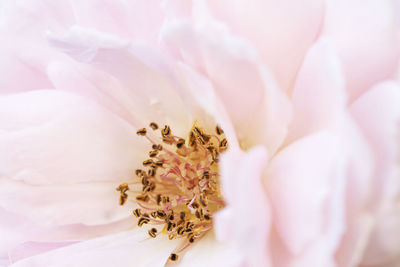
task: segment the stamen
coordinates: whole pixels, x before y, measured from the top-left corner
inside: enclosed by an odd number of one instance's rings
[[[219,126],[214,127],[216,134],[209,134],[195,123],[189,133],[187,139],[173,135],[170,126],[166,125],[160,131],[160,141],[167,145],[157,144],[156,139],[152,137],[153,132],[147,132],[146,128],[138,130],[136,134],[146,137],[151,143],[151,149],[148,154],[148,158],[143,161],[144,170],[140,169],[134,170],[138,180],[119,185],[116,190],[120,192],[120,205],[124,205],[133,194],[133,200],[141,207],[133,210],[133,215],[138,219],[137,224],[141,227],[147,224],[154,226],[148,230],[149,237],[154,238],[161,234],[168,235],[169,239],[181,239],[183,244],[170,255],[170,261],[177,261],[179,253],[202,236],[212,228],[212,213],[222,208],[224,205],[219,188],[219,177],[218,162],[220,154],[229,147],[223,131]],[[156,134],[159,127],[154,121],[148,125]]]

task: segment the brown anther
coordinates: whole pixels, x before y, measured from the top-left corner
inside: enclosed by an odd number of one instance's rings
[[[138,170],[135,170],[135,174],[139,177],[141,177],[146,173],[142,170],[140,169],[136,169]]]
[[[169,202],[170,202],[170,200],[168,196],[162,196],[162,203],[165,204]]]
[[[185,231],[185,228],[181,226],[182,227],[178,227],[177,230],[177,234],[179,235],[183,235]]]
[[[199,220],[201,217],[199,210],[197,210],[195,211],[195,215]]]
[[[149,159],[144,161],[143,162],[144,167],[145,166],[149,166],[153,164],[153,160]]]
[[[151,182],[147,185],[143,186],[143,187],[142,191],[145,192],[150,192],[154,190],[156,186],[154,183]]]
[[[170,138],[163,138],[162,141],[167,144],[171,145],[173,142]]]
[[[161,151],[162,150],[162,146],[160,144],[156,145],[158,144],[153,144],[152,147],[153,150],[156,150]]]
[[[116,189],[116,190],[121,192],[125,192],[130,189],[129,188],[129,187],[127,183],[122,183],[124,184],[120,184]]]
[[[197,202],[193,202],[191,205],[191,207],[195,209],[199,208],[199,206]]]
[[[210,177],[209,171],[204,171],[203,173],[203,177],[207,179],[211,178]]]
[[[168,234],[168,236],[169,240],[173,240],[176,236],[176,234],[175,233],[172,233]]]
[[[150,220],[147,218],[141,217],[138,221],[138,226],[140,226],[140,227],[144,225],[145,224],[147,224]]]
[[[164,138],[167,137],[171,135],[171,130],[169,126],[167,125],[165,125],[165,126],[161,131],[162,138],[163,136]]]
[[[157,156],[158,152],[158,150],[154,150],[149,152],[149,157],[151,157],[152,158]]]
[[[146,202],[150,199],[149,198],[147,195],[138,195],[137,197],[136,195],[136,200]]]
[[[137,132],[137,134],[141,136],[145,136],[147,131],[146,128],[141,128],[143,129],[139,129]]]
[[[166,215],[165,211],[161,210],[157,210],[157,216],[162,219],[166,218],[167,215]]]
[[[185,143],[185,139],[181,138],[177,141],[176,145],[178,149],[179,148],[183,147]]]
[[[147,176],[143,176],[142,180],[141,181],[142,185],[146,186],[147,185],[150,183]]]
[[[195,240],[196,239],[192,236],[188,239],[190,243],[193,243]]]
[[[217,124],[216,129],[216,133],[219,135],[223,134],[224,132]]]
[[[154,177],[156,173],[156,170],[153,168],[152,168],[148,170],[148,174],[150,177]]]
[[[173,261],[177,261],[178,257],[178,255],[174,253],[171,253],[171,255],[169,257],[170,260]]]
[[[120,200],[119,204],[122,205],[124,205],[126,203],[128,196],[125,192],[123,193],[121,192],[120,196]]]
[[[174,220],[174,216],[175,215],[172,214],[168,215],[167,220],[169,221],[173,221]]]
[[[151,126],[149,127],[153,129],[151,130],[157,130],[158,129],[158,125],[154,122],[151,122],[149,126]]]
[[[158,212],[154,211],[150,213],[150,215],[152,218],[156,218],[157,217],[157,213]]]
[[[133,213],[135,216],[135,217],[139,218],[141,215],[141,210],[138,208],[134,210]]]
[[[220,141],[219,146],[220,150],[224,150],[227,149],[227,141],[225,137],[224,139]]]
[[[208,214],[206,214],[203,216],[205,220],[211,220],[211,216]]]
[[[204,207],[208,206],[207,205],[207,201],[205,196],[201,195],[199,197],[200,204]]]
[[[157,161],[153,164],[158,167],[163,167],[163,161]]]
[[[155,238],[156,237],[157,229],[155,228],[151,228],[148,232],[150,236],[150,237]]]
[[[175,223],[169,222],[168,221],[167,227],[167,231],[171,231],[175,226]]]
[[[161,196],[159,193],[156,197],[157,205],[160,205],[161,200]]]
[[[193,131],[191,131],[189,135],[189,146],[194,147],[196,144],[196,139],[195,135]]]
[[[180,218],[182,221],[185,217],[185,212],[181,211],[180,214]]]
[[[194,224],[193,223],[189,221],[190,222],[187,222],[185,227],[188,228],[193,228],[194,226]]]

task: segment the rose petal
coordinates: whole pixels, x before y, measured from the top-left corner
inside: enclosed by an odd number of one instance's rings
[[[308,52],[298,75],[292,96],[293,110],[293,120],[290,125],[287,138],[285,143],[289,143],[308,134],[325,128],[332,127],[336,122],[342,118],[346,103],[346,94],[343,74],[337,57],[329,39],[323,38],[313,45]]]
[[[0,32],[2,36],[6,36],[0,44],[0,56],[2,63],[0,70],[2,74],[0,78],[0,94],[26,91],[47,88],[51,88],[51,83],[48,79],[45,71],[47,62],[52,59],[61,58],[65,58],[62,54],[55,51],[47,44],[44,37],[44,33],[48,30],[58,31],[65,30],[68,25],[72,25],[74,22],[72,11],[67,2],[57,3],[47,0],[31,1],[33,0],[19,0],[17,1],[2,1],[3,10],[1,18]]]
[[[132,177],[132,171],[138,167],[149,147],[146,141],[136,135],[136,130],[122,120],[108,112],[89,100],[66,92],[51,90],[42,90],[20,94],[0,97],[0,120],[2,121],[0,139],[0,175],[34,184],[46,184],[53,183],[66,184],[79,182],[102,181],[113,181],[117,183]]]
[[[397,66],[400,49],[396,27],[398,27],[397,13],[393,1],[387,1],[373,0],[368,2],[362,1],[332,0],[334,1],[327,1],[324,31],[333,41],[343,65],[346,75],[347,85],[350,101],[354,101],[358,97],[376,83],[392,76]]]
[[[39,254],[47,252],[55,249],[60,248],[77,243],[78,242],[71,241],[69,242],[46,242],[48,243],[40,242],[29,242],[22,244],[11,251],[10,250],[9,257],[11,261],[11,262],[15,262],[19,260]]]
[[[129,201],[122,207],[118,207],[119,193],[115,191],[116,183],[82,183],[70,185],[31,185],[6,179],[0,179],[0,206],[7,210],[22,214],[41,224],[48,225],[56,225],[75,224],[80,223],[90,225],[104,224],[117,221],[128,217],[132,208],[136,207],[136,203]]]
[[[344,163],[340,148],[340,141],[330,132],[319,132],[301,139],[284,149],[271,161],[265,181],[273,207],[275,226],[284,244],[292,255],[297,255],[293,259],[293,266],[303,266],[301,262],[311,261],[310,266],[331,266],[333,262],[333,254],[338,244],[344,228]]]
[[[395,226],[400,219],[400,214],[398,210],[398,201],[400,185],[398,179],[398,139],[400,116],[400,89],[398,84],[393,82],[385,82],[375,86],[356,100],[351,107],[352,114],[359,124],[374,151],[375,163],[376,161],[374,176],[375,178],[372,185],[374,189],[371,195],[370,202],[370,206],[373,211],[377,213],[377,221],[373,229],[371,239],[368,244],[363,263],[366,264],[383,264],[392,260],[398,255],[399,251],[400,235],[395,233],[397,229]]]
[[[165,236],[162,235],[155,239],[148,237],[147,232],[141,229],[124,232],[117,234],[91,240],[55,250],[29,258],[20,261],[11,266],[13,267],[34,266],[74,266],[78,265],[83,266],[117,266],[124,267],[133,266],[163,267],[173,249],[177,244],[177,240],[170,240]]]
[[[218,239],[227,242],[233,243],[242,254],[248,266],[268,266],[270,261],[268,253],[268,242],[270,227],[270,214],[269,205],[262,181],[262,173],[267,163],[267,156],[265,148],[261,147],[256,147],[245,153],[237,149],[232,148],[223,155],[221,161],[221,187],[224,199],[227,203],[227,207],[215,215],[215,229]]]
[[[72,241],[76,240],[81,241],[130,229],[135,226],[132,222],[131,218],[121,221],[104,225],[91,226],[87,226],[80,224],[56,226],[50,226],[40,225],[36,223],[24,216],[5,211],[4,209],[0,208],[0,217],[2,218],[0,222],[0,236],[2,237],[0,240],[0,257],[4,257],[8,258],[10,251],[21,244],[28,242],[51,242]]]
[[[395,180],[390,179],[392,173],[396,167],[398,138],[398,134],[400,118],[400,89],[398,84],[393,82],[385,82],[375,86],[353,103],[351,107],[351,113],[363,131],[371,146],[374,151],[376,165],[375,168],[375,177],[380,179],[375,179],[374,188],[375,194],[371,200],[371,205],[376,208],[387,203],[383,202],[393,197],[393,181],[396,184]]]
[[[268,70],[259,60],[256,52],[247,42],[232,36],[224,24],[216,21],[209,15],[205,7],[197,3],[196,10],[198,18],[194,23],[184,20],[170,20],[163,26],[162,39],[178,59],[183,61],[210,79],[213,84],[217,94],[220,98],[233,122],[242,148],[247,148],[263,142],[272,154],[281,143],[286,134],[286,128],[291,116],[290,106],[285,96],[276,86]]]
[[[138,119],[136,126],[140,128],[147,125],[152,121],[173,126],[173,131],[179,135],[184,136],[190,128],[192,122],[187,119],[187,112],[166,73],[161,73],[162,70],[166,68],[153,54],[154,50],[141,49],[131,45],[129,41],[118,38],[95,30],[78,27],[72,27],[67,35],[61,37],[50,34],[49,39],[53,45],[79,61],[88,64],[113,76],[125,89],[124,93],[126,100],[121,103],[126,109],[130,105],[135,105],[137,110],[141,111],[141,115]]]
[[[286,91],[291,90],[299,67],[307,50],[312,44],[318,35],[323,22],[324,10],[324,1],[319,0],[315,0],[304,2],[298,2],[287,0],[280,1],[266,0],[261,0],[253,1],[250,5],[247,0],[223,1],[215,1],[209,0],[208,3],[214,15],[219,19],[226,22],[235,35],[239,35],[249,40],[256,49],[265,64],[269,66],[280,87]]]

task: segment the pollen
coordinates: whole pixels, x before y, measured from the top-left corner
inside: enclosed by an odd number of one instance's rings
[[[225,206],[219,187],[219,172],[218,163],[219,157],[228,147],[228,143],[221,128],[217,125],[213,131],[207,132],[195,123],[186,138],[174,135],[172,127],[166,125],[160,129],[154,121],[148,125],[153,131],[147,131],[145,127],[136,133],[150,142],[149,152],[143,155],[143,168],[134,171],[134,179],[130,182],[121,184],[116,188],[120,193],[120,205],[124,205],[129,200],[136,202],[140,206],[131,212],[140,227],[148,227],[147,231],[150,238],[156,238],[160,235],[166,235],[170,239],[181,239],[181,244],[171,255],[170,260],[175,262],[178,258],[177,253],[182,251],[207,233],[213,226],[213,213]]]

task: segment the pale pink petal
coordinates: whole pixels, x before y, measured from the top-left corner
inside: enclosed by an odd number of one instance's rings
[[[369,239],[372,228],[374,224],[374,217],[370,214],[366,213],[362,214],[358,213],[349,220],[346,227],[346,232],[341,241],[341,245],[337,251],[335,256],[338,266],[345,267],[352,267],[359,266]]]
[[[251,41],[252,45],[256,48],[264,63],[270,68],[280,87],[284,90],[291,90],[301,63],[306,52],[318,36],[323,22],[325,7],[324,1],[320,0],[302,1],[280,0],[281,1],[267,0],[260,0],[252,1],[250,5],[247,0],[230,0],[218,1],[208,0],[210,7],[217,18],[225,21],[233,32]]]
[[[13,248],[9,253],[8,255],[11,262],[15,262],[19,260],[39,254],[47,252],[55,249],[64,247],[65,246],[76,244],[78,242],[72,241],[67,242],[27,242],[22,244],[17,247]]]
[[[398,227],[398,221],[400,221],[399,205],[398,201],[400,184],[398,178],[398,138],[400,118],[400,89],[397,83],[391,82],[386,82],[375,86],[355,101],[351,107],[351,112],[363,130],[374,151],[375,162],[376,162],[374,175],[375,179],[373,184],[374,190],[370,200],[370,206],[374,212],[377,212],[377,221],[374,226],[371,238],[368,245],[363,263],[368,264],[382,264],[392,260],[399,252],[400,235],[396,234]]]
[[[233,122],[242,147],[247,148],[263,142],[272,154],[281,143],[286,134],[286,128],[291,115],[289,104],[285,96],[276,85],[267,68],[260,61],[255,50],[246,41],[232,36],[224,24],[216,21],[209,15],[205,6],[196,4],[196,20],[192,22],[185,20],[171,20],[164,25],[162,33],[163,40],[172,53],[174,53],[178,60],[182,60],[208,78],[213,84],[217,94],[220,98]]]
[[[334,266],[333,254],[337,247],[344,228],[344,162],[340,147],[340,140],[331,133],[322,131],[298,140],[276,155],[268,168],[267,175],[265,181],[273,208],[274,224],[285,247],[293,257],[290,266],[312,266]]]
[[[368,265],[379,266],[385,264],[394,260],[399,257],[400,253],[400,227],[399,229],[400,221],[400,204],[397,199],[397,203],[388,208],[388,210],[379,214],[371,236],[365,251],[362,263]]]
[[[177,240],[170,240],[165,236],[161,236],[156,239],[149,238],[147,232],[142,229],[130,231],[91,240],[48,252],[43,254],[22,260],[12,265],[13,267],[36,266],[46,267],[55,266],[63,267],[64,266],[90,266],[107,267],[112,266],[129,267],[133,266],[154,267],[162,267],[166,262],[170,254],[177,245]]]
[[[366,1],[358,0],[354,1],[340,0],[327,0],[326,15],[324,27],[324,33],[331,37],[340,57],[346,74],[347,86],[350,100],[353,101],[377,82],[388,78],[392,76],[396,68],[400,48],[398,38],[398,13],[393,1],[386,1],[376,0]]]
[[[128,93],[126,88],[122,86],[111,76],[101,71],[99,71],[87,65],[76,62],[55,61],[50,63],[47,69],[47,73],[55,88],[61,90],[71,92],[88,98],[94,101],[125,120],[132,125],[138,124],[141,111],[137,105],[135,105],[135,99]]]
[[[21,180],[33,184],[53,183],[66,184],[79,182],[108,181],[115,183],[126,180],[133,175],[132,171],[139,166],[149,146],[145,140],[136,135],[136,129],[91,101],[67,92],[52,90],[41,90],[32,92],[0,97],[0,120],[2,120],[0,138],[0,174],[15,180]]]
[[[128,200],[127,204],[120,207],[118,203],[119,199],[119,192],[115,191],[116,183],[83,183],[68,185],[30,185],[23,182],[13,181],[4,178],[0,180],[0,206],[7,210],[26,216],[34,221],[44,225],[56,225],[75,224],[80,223],[88,225],[94,225],[110,223],[126,218],[131,215],[131,211],[137,204]]]
[[[145,42],[154,45],[157,43],[158,32],[162,24],[164,16],[161,9],[161,0],[133,0],[129,1],[111,0],[86,0],[86,1],[72,0],[71,4],[78,25],[85,27],[92,28],[106,32],[112,33],[125,38],[129,38],[138,42]]]
[[[293,120],[290,125],[287,138],[284,143],[289,143],[310,133],[315,132],[324,128],[332,127],[336,122],[342,118],[344,112],[347,99],[344,82],[343,74],[336,54],[329,39],[320,39],[317,43],[312,46],[308,52],[298,75],[292,96],[293,110]]]
[[[103,225],[89,226],[79,224],[56,226],[41,225],[33,222],[33,221],[22,215],[18,215],[14,213],[5,211],[4,209],[0,208],[0,236],[2,237],[0,240],[0,257],[8,258],[10,251],[22,244],[28,242],[47,242],[73,241],[77,240],[81,241],[130,229],[135,226],[131,218],[116,222]]]
[[[263,171],[267,163],[267,154],[265,148],[261,147],[255,147],[247,152],[243,152],[237,149],[232,148],[223,155],[221,161],[221,187],[224,199],[227,203],[227,207],[215,215],[215,229],[217,238],[222,241],[229,242],[235,246],[237,250],[241,252],[244,259],[248,266],[268,266],[270,261],[268,253],[268,242],[270,227],[270,212],[269,205],[263,183],[262,176]]]
[[[0,57],[2,60],[0,71],[2,74],[0,77],[0,94],[26,91],[31,90],[47,88],[51,88],[51,84],[45,73],[46,65],[50,59],[61,58],[65,57],[53,49],[46,43],[45,34],[46,30],[60,31],[65,30],[68,25],[72,25],[74,21],[72,11],[66,1],[58,3],[47,0],[18,0],[16,1],[4,1],[3,12],[0,21],[0,34],[5,37],[0,44]]]
[[[107,73],[115,78],[126,91],[123,91],[126,101],[121,103],[127,110],[129,105],[134,106],[136,110],[140,110],[140,115],[135,126],[140,127],[145,127],[152,121],[173,126],[172,130],[178,134],[183,136],[191,126],[192,121],[188,120],[186,109],[176,91],[173,87],[174,85],[165,71],[168,67],[163,65],[168,63],[162,61],[157,55],[155,50],[143,49],[139,47],[131,45],[129,41],[112,36],[95,30],[78,27],[72,27],[67,35],[61,37],[53,35],[49,35],[49,40],[53,45],[79,61],[85,63],[89,64]]]
[[[172,267],[176,266],[187,267],[220,266],[238,267],[251,266],[266,266],[264,265],[246,265],[243,257],[241,252],[238,248],[233,246],[229,243],[222,243],[215,239],[213,232],[209,232],[203,237],[197,241],[186,250],[181,253],[183,254],[178,254],[179,258],[178,264],[171,263],[166,265],[166,267]]]
[[[364,94],[351,105],[351,113],[363,131],[373,150],[376,164],[375,169],[374,195],[371,201],[372,207],[377,208],[381,206],[385,206],[386,201],[393,201],[393,190],[398,184],[392,174],[396,165],[398,146],[398,134],[400,118],[400,89],[397,83],[393,82],[386,82],[377,85]]]

